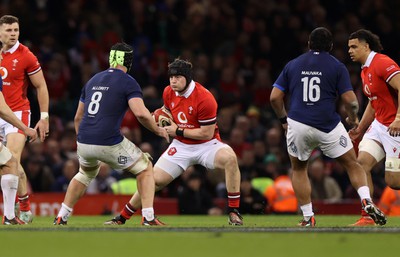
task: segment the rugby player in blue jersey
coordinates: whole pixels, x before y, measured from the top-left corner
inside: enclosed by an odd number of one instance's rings
[[[273,85],[273,89],[270,96],[271,104],[286,133],[287,141],[287,147],[293,172],[292,181],[294,190],[303,214],[303,220],[298,224],[301,226],[314,227],[316,223],[311,200],[311,187],[307,172],[308,160],[314,148],[320,148],[324,155],[335,159],[346,169],[353,187],[357,190],[364,209],[378,225],[386,224],[386,217],[373,203],[371,199],[364,169],[356,162],[356,156],[352,143],[339,115],[336,110],[336,103],[339,95],[348,116],[346,119],[350,126],[356,127],[359,121],[357,116],[358,108],[358,102],[353,90],[347,69],[344,65],[329,53],[333,46],[332,35],[329,30],[323,27],[318,27],[311,32],[308,43],[309,51],[290,61],[285,67]],[[285,108],[285,96],[289,99],[288,113]]]
[[[169,141],[168,135],[165,129],[157,126],[149,111],[144,105],[142,91],[136,80],[127,73],[131,67],[133,59],[133,48],[125,43],[118,43],[112,46],[109,58],[110,68],[95,75],[88,81],[82,91],[74,122],[77,135],[77,150],[80,166],[79,171],[70,182],[60,210],[54,221],[54,225],[66,225],[75,204],[82,196],[90,182],[97,176],[100,166],[100,161],[105,163],[114,169],[132,173],[136,175],[137,187],[141,197],[142,207],[143,225],[163,225],[156,221],[153,206],[155,187],[152,164],[150,155],[141,151],[138,147],[122,135],[120,128],[123,117],[129,107],[142,125],[157,135]]]

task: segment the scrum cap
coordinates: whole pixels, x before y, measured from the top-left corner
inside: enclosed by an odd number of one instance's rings
[[[126,67],[128,71],[129,71],[132,65],[133,59],[133,48],[129,45],[125,43],[117,43],[111,47],[111,49],[109,57],[109,61],[110,67],[111,67],[115,68],[117,65],[121,65]]]
[[[179,59],[175,59],[173,62],[168,65],[168,75],[169,77],[173,76],[178,75],[184,76],[186,79],[186,86],[188,86],[192,80],[193,78],[192,69],[192,65],[190,62],[183,60]]]

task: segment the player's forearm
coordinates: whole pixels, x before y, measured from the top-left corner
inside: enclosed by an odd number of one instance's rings
[[[360,121],[358,128],[362,131],[365,131],[370,125],[374,119],[375,117],[375,112],[371,105],[371,103],[369,102]]]
[[[0,114],[1,118],[21,130],[25,132],[28,128],[21,120],[17,118],[10,108],[5,103],[0,105]]]
[[[145,113],[137,115],[136,116],[137,119],[145,128],[158,135],[158,127],[154,120],[149,111],[146,113]]]
[[[284,103],[284,93],[278,89],[274,87],[271,93],[270,98],[270,103],[276,115],[279,119],[287,116],[287,114]]]
[[[38,87],[37,90],[37,95],[40,111],[41,112],[49,112],[49,97],[47,87],[45,84],[44,86]]]
[[[345,106],[346,112],[350,120],[354,121],[358,119],[357,113],[358,115],[359,106],[357,100],[346,103]]]

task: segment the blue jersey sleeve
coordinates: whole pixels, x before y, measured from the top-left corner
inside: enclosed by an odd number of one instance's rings
[[[353,88],[351,84],[350,76],[348,71],[344,64],[340,63],[339,65],[338,72],[338,91],[339,95],[340,95],[348,91],[353,90]]]

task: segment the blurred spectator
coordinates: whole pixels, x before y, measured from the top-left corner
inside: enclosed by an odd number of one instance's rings
[[[62,175],[58,177],[57,176],[55,183],[53,184],[52,191],[59,192],[66,192],[67,189],[70,182],[77,172],[78,172],[79,166],[77,159],[69,159],[63,164]]]
[[[63,155],[61,151],[59,142],[56,139],[52,138],[48,138],[45,143],[44,156],[46,165],[50,167],[54,176],[57,177],[61,175],[62,175],[62,171],[64,163],[67,159],[67,157]]]
[[[242,179],[240,189],[241,194],[240,209],[242,214],[264,214],[266,206],[267,206],[267,202],[263,195],[257,190],[252,186],[251,180],[247,177],[242,177]]]
[[[316,159],[312,160],[309,165],[308,171],[312,189],[311,196],[311,200],[322,200],[328,203],[334,203],[339,202],[342,198],[342,192],[337,182],[331,177],[327,174],[324,161],[318,157]]]
[[[51,191],[54,182],[54,178],[52,174],[50,169],[45,164],[44,159],[39,156],[32,156],[27,159],[25,165],[24,165],[29,184],[32,192],[46,192]]]
[[[123,172],[120,179],[111,184],[111,187],[113,194],[118,195],[133,195],[137,190],[137,184],[136,179],[133,174],[127,172]]]
[[[229,144],[236,154],[237,156],[239,165],[241,165],[241,164],[243,160],[243,152],[248,149],[252,148],[251,144],[245,141],[245,136],[244,132],[241,128],[237,127],[234,127],[231,131],[228,144]]]
[[[107,164],[101,163],[98,175],[92,180],[87,189],[86,193],[88,194],[109,193],[113,193],[111,186],[111,185],[117,181],[113,176],[112,178],[112,170]]]
[[[196,173],[197,172],[192,172],[187,178],[187,179],[183,181],[183,185],[178,189],[178,196],[179,214],[198,214],[219,215],[223,213],[222,210],[215,206],[213,202],[213,197],[203,185],[203,179],[201,175]]]
[[[297,200],[292,184],[291,179],[286,170],[281,169],[272,174],[274,181],[272,185],[267,187],[263,194],[268,201],[268,212],[276,214],[296,214],[298,209],[298,204]]]
[[[254,106],[250,106],[246,111],[246,115],[248,118],[249,125],[249,129],[247,137],[248,137],[248,141],[253,143],[257,140],[262,140],[266,130],[265,126],[261,123],[261,115],[260,110],[256,107]]]

